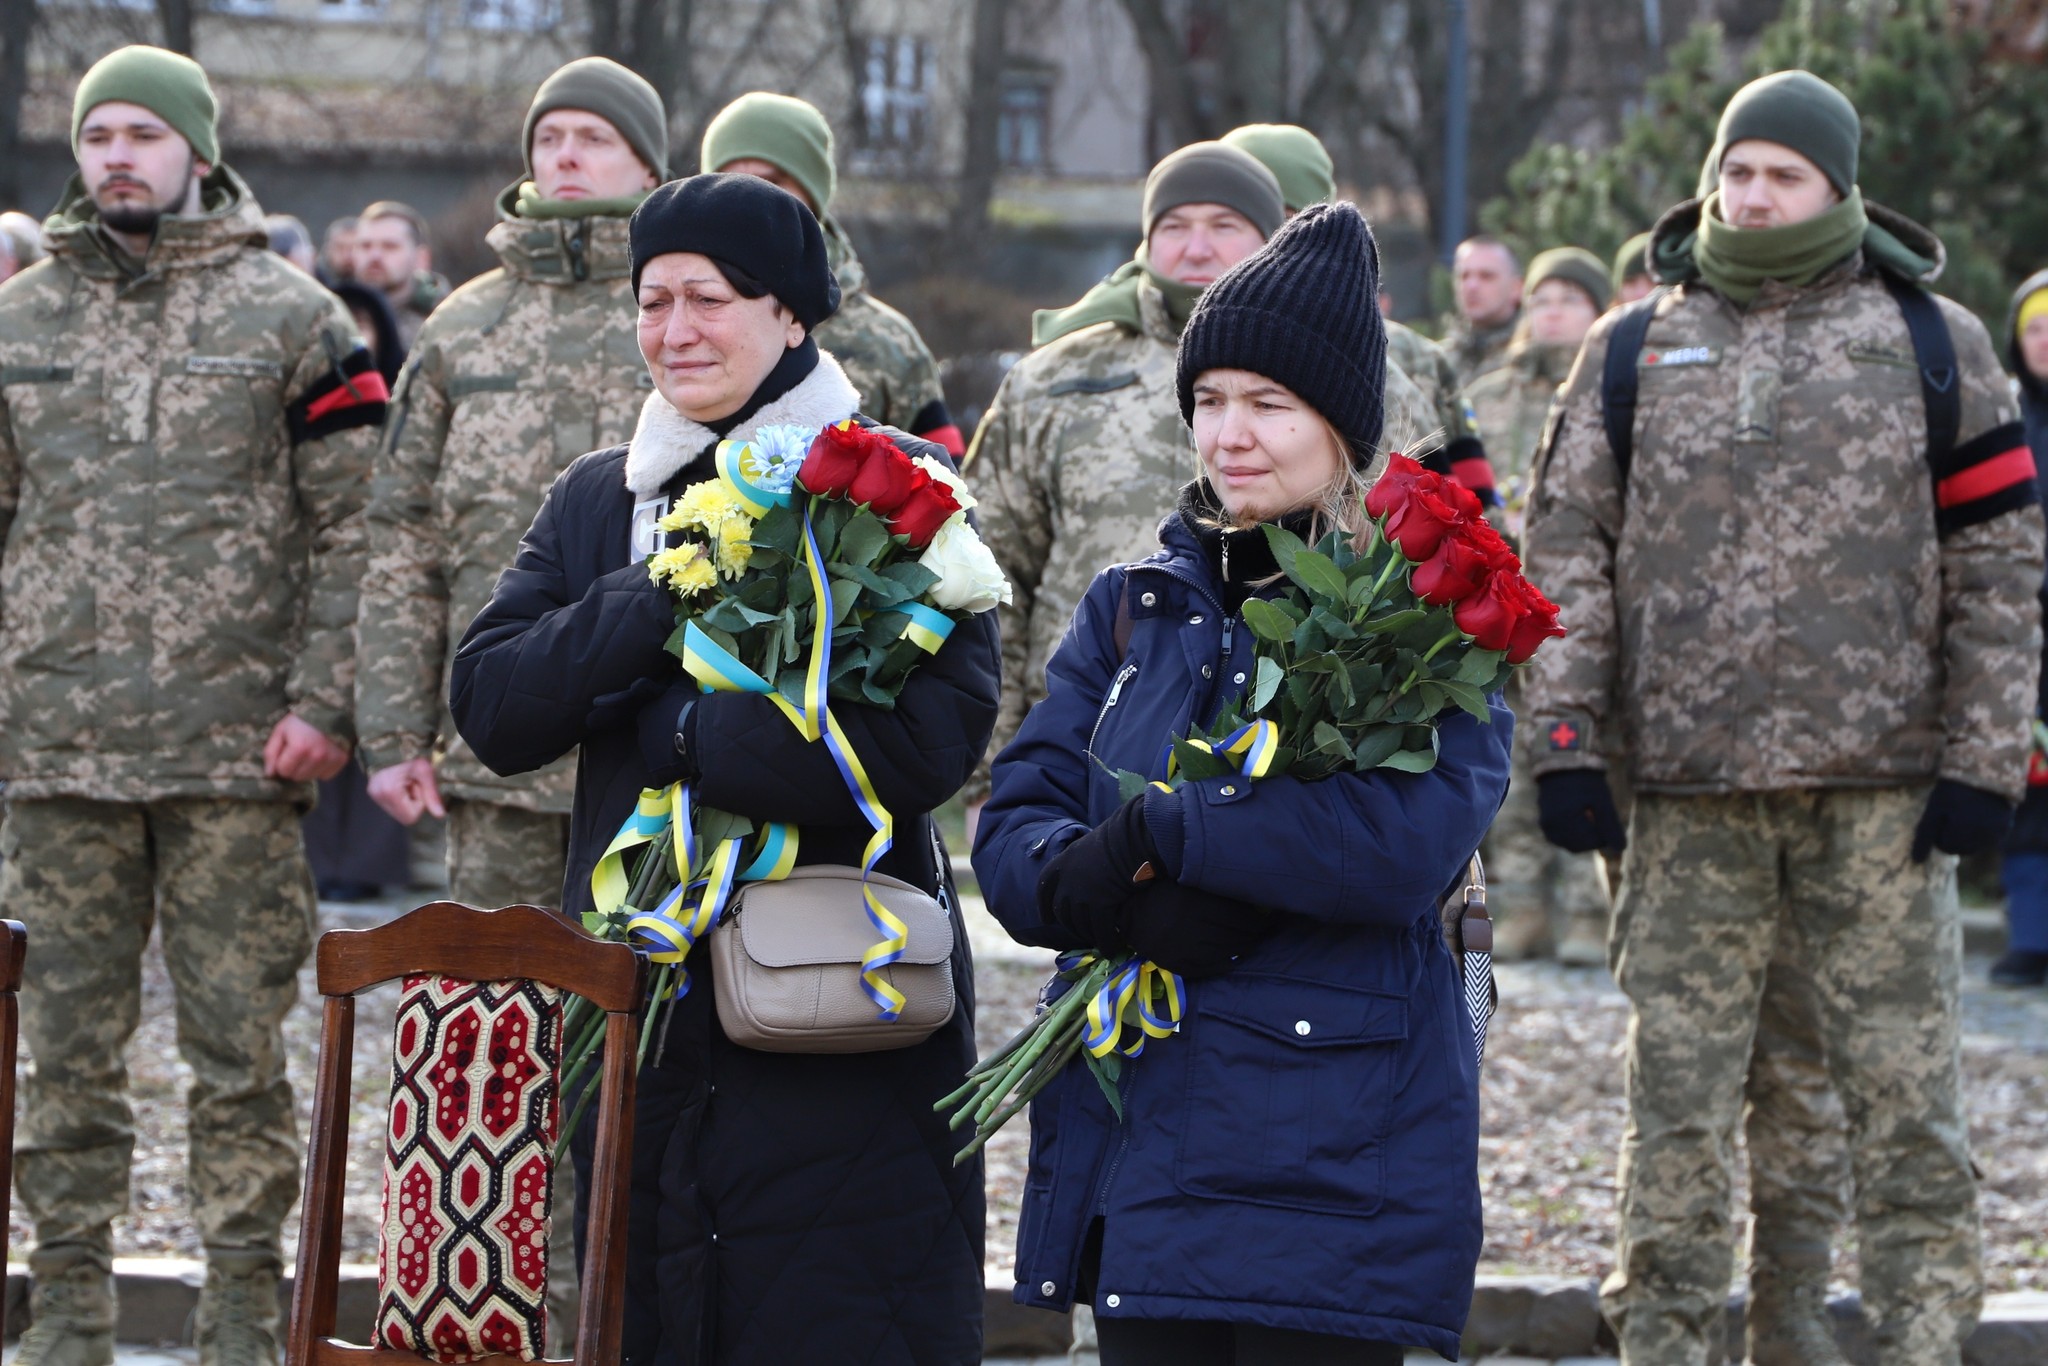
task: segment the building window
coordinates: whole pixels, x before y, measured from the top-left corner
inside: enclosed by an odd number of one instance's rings
[[[225,14],[247,16],[267,16],[275,13],[275,0],[207,0],[207,7],[211,12]]]
[[[1035,73],[1005,73],[1001,97],[997,139],[999,162],[1004,168],[1033,171],[1046,170],[1049,163],[1051,81],[1048,75]]]
[[[334,20],[353,20],[382,18],[384,11],[384,0],[321,0],[319,11],[321,17]]]
[[[470,28],[531,32],[545,31],[553,28],[559,22],[560,10],[558,0],[465,0],[465,19]]]
[[[866,39],[860,76],[861,142],[870,152],[917,153],[924,148],[929,114],[930,47],[927,40],[910,36],[876,36]]]

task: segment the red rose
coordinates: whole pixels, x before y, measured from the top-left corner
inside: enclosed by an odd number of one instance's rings
[[[797,480],[804,490],[814,495],[833,497],[845,496],[871,450],[868,435],[863,429],[851,425],[844,429],[828,424],[815,439],[797,475]]]
[[[1445,536],[1464,521],[1465,515],[1456,503],[1427,488],[1416,488],[1395,505],[1383,524],[1384,534],[1397,544],[1403,555],[1411,561],[1420,562],[1433,555]]]
[[[949,487],[920,468],[915,471],[922,481],[887,520],[890,532],[907,537],[910,549],[922,550],[928,546],[939,530],[961,507]]]
[[[1458,628],[1472,638],[1477,648],[1499,651],[1507,649],[1517,624],[1530,613],[1529,606],[1516,588],[1512,575],[1496,573],[1488,579],[1483,590],[1460,603],[1454,609],[1454,621]]]
[[[1490,523],[1482,517],[1468,522],[1459,528],[1460,537],[1473,549],[1483,556],[1490,570],[1520,572],[1522,565],[1513,549]]]
[[[1545,640],[1564,636],[1566,632],[1558,620],[1558,608],[1525,579],[1516,574],[1512,580],[1513,587],[1522,598],[1529,612],[1514,624],[1506,648],[1506,663],[1521,664],[1530,659]]]
[[[1434,554],[1413,569],[1410,580],[1411,588],[1422,601],[1434,607],[1463,601],[1479,591],[1491,569],[1483,552],[1462,536],[1446,535],[1442,540]]]
[[[873,512],[886,518],[896,512],[922,484],[930,482],[930,476],[890,441],[882,438],[872,449],[856,475],[846,495],[850,501],[868,505]]]
[[[1376,520],[1384,518],[1411,494],[1417,485],[1432,476],[1419,463],[1399,453],[1389,455],[1387,467],[1366,495],[1365,506],[1368,515]]]

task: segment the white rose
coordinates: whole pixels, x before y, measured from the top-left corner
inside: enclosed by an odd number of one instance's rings
[[[938,581],[926,594],[935,606],[945,610],[981,613],[1012,600],[1011,587],[991,551],[965,521],[956,519],[942,526],[918,562],[938,576]]]
[[[963,511],[977,506],[977,501],[969,494],[967,485],[962,477],[943,462],[930,456],[919,456],[914,459],[915,464],[926,471],[934,480],[948,487]],[[955,521],[961,520],[956,513]]]

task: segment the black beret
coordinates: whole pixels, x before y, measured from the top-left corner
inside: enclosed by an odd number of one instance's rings
[[[809,330],[831,317],[840,306],[840,288],[829,264],[823,231],[813,213],[795,196],[757,177],[737,174],[704,174],[666,183],[653,190],[632,215],[629,228],[632,260],[632,283],[636,293],[645,263],[657,256],[673,253],[695,253],[737,269],[763,286]]]

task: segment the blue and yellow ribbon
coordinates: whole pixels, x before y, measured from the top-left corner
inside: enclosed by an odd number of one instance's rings
[[[883,612],[902,614],[909,619],[903,635],[929,654],[936,654],[954,628],[956,621],[943,612],[921,602],[909,601],[882,609]]]
[[[752,449],[747,443],[725,440],[718,444],[715,454],[715,464],[719,475],[752,517],[758,518],[765,515],[772,507],[790,505],[793,496],[788,492],[776,493],[754,484],[746,471],[746,457]]]
[[[893,843],[893,818],[874,792],[873,785],[843,729],[828,710],[824,741],[858,808],[874,829],[862,856],[863,897],[868,918],[881,939],[863,954],[862,988],[877,1008],[878,1018],[886,1022],[897,1019],[905,1003],[905,996],[883,975],[883,969],[901,960],[908,943],[908,927],[884,905],[867,880]]]
[[[1271,720],[1259,719],[1245,724],[1215,744],[1201,738],[1189,738],[1184,742],[1196,749],[1226,758],[1247,778],[1257,779],[1269,775],[1279,743],[1278,727]],[[1173,742],[1169,741],[1161,758],[1166,780],[1154,781],[1152,787],[1170,791],[1170,781],[1178,772],[1178,761]]]
[[[1110,976],[1086,1006],[1082,1045],[1091,1056],[1100,1058],[1119,1051],[1132,1058],[1141,1055],[1148,1039],[1164,1038],[1176,1033],[1185,1011],[1185,988],[1178,975],[1155,964],[1133,958]],[[1124,1042],[1127,1024],[1136,1026],[1128,1044]],[[1135,1006],[1136,1018],[1130,1016]]]
[[[771,683],[720,645],[693,621],[685,625],[683,666],[704,692],[748,692],[765,696],[783,712],[800,731],[805,727],[802,713],[778,692]]]

